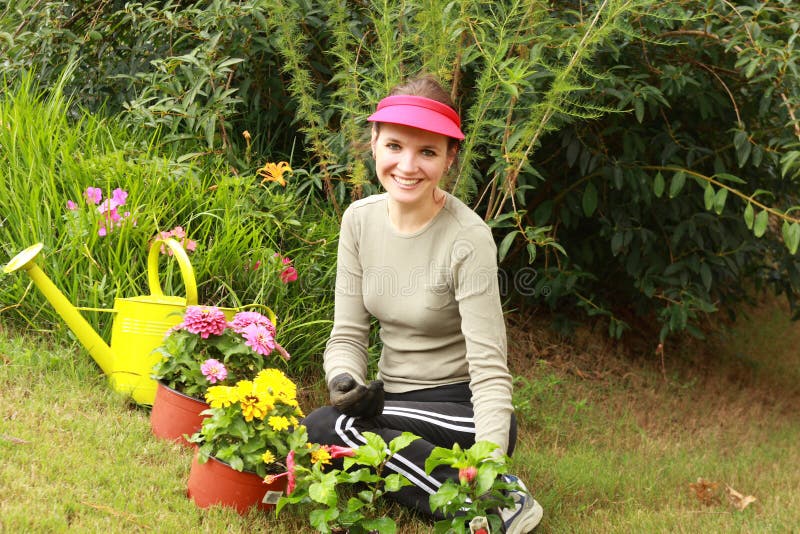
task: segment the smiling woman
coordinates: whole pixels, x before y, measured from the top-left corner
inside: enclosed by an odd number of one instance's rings
[[[506,361],[506,333],[498,286],[497,252],[491,232],[482,219],[460,200],[439,188],[439,182],[456,160],[460,140],[464,139],[459,118],[446,91],[432,77],[422,77],[395,88],[368,119],[373,124],[371,144],[377,175],[386,192],[353,202],[344,213],[339,241],[334,324],[323,359],[332,405],[316,410],[304,420],[311,442],[355,448],[366,443],[364,432],[373,432],[388,442],[405,431],[421,437],[391,459],[386,467],[413,482],[391,495],[400,503],[427,514],[444,517],[430,508],[430,496],[449,481],[458,481],[458,470],[443,464],[426,473],[426,461],[435,447],[470,447],[478,441],[488,441],[497,458],[513,451],[517,430],[511,402],[512,384]],[[527,532],[537,526],[543,511],[521,484],[507,496],[515,503],[493,518],[495,529],[514,534]],[[367,381],[370,315],[378,319],[383,347],[375,380]]]

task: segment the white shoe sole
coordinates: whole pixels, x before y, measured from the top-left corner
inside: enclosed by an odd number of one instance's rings
[[[540,522],[543,516],[543,508],[536,500],[529,496],[530,505],[528,506],[526,501],[526,509],[522,511],[519,519],[512,524],[510,529],[506,530],[504,534],[527,534],[533,530]]]

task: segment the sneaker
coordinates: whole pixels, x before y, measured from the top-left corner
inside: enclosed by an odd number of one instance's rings
[[[503,532],[507,534],[526,534],[530,532],[538,525],[542,518],[543,514],[543,510],[541,506],[532,496],[528,491],[526,487],[518,477],[511,475],[502,475],[505,482],[518,484],[521,490],[513,490],[509,492],[515,503],[514,508],[505,508],[500,510],[500,515],[503,522],[504,528]]]

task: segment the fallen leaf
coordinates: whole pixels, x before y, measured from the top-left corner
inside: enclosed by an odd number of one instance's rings
[[[30,442],[23,439],[3,434],[0,434],[0,439],[3,440],[8,441],[15,444],[29,444]]]
[[[689,487],[694,493],[697,499],[704,505],[709,506],[713,504],[719,500],[716,492],[719,484],[716,482],[707,481],[701,477],[698,478],[696,483],[690,483]]]
[[[740,511],[742,511],[749,505],[757,500],[754,496],[750,495],[744,495],[738,492],[729,486],[726,485],[727,494],[730,502],[733,507]]]

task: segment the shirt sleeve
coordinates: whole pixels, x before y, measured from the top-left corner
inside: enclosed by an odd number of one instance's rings
[[[370,321],[369,314],[364,305],[362,283],[363,270],[359,257],[359,229],[354,210],[348,208],[343,215],[338,246],[334,318],[332,330],[324,353],[323,364],[327,382],[341,373],[348,373],[360,384],[366,383]]]
[[[455,295],[461,317],[461,327],[466,343],[466,355],[469,371],[476,430],[476,441],[486,440],[497,444],[504,453],[508,447],[511,415],[513,411],[512,398],[512,379],[507,366],[507,345],[505,324],[499,290],[496,247],[489,227],[474,224],[462,230],[454,242],[451,257]]]

